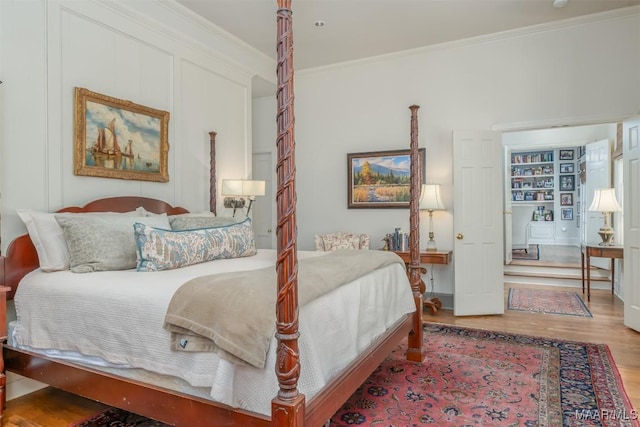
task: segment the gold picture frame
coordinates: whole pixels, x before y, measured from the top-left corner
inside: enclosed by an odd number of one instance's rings
[[[75,91],[74,158],[74,175],[146,181],[169,182],[168,167],[168,125],[170,113],[94,92],[84,88],[76,87]]]

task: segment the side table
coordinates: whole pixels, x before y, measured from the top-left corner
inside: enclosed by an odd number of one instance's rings
[[[428,251],[420,252],[420,264],[435,264],[446,265],[450,263],[452,255],[452,250],[446,251]],[[432,298],[424,300],[424,307],[431,308],[432,314],[436,314],[442,305],[441,301],[437,298]],[[400,256],[405,263],[405,266],[408,268],[410,261],[410,253],[407,251],[393,251]],[[423,294],[426,290],[426,287],[421,278],[421,291]],[[421,272],[426,274],[426,268]]]
[[[623,259],[624,247],[612,245],[608,246],[604,246],[597,244],[583,243],[581,245],[581,259],[582,281],[582,289],[583,295],[585,290],[585,259],[586,261],[587,295],[588,302],[590,300],[591,275],[590,272],[591,268],[590,259],[592,257],[610,258],[611,262],[611,276],[612,294],[614,291],[614,259]]]

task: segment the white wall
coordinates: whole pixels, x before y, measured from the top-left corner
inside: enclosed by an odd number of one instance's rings
[[[410,104],[419,104],[419,142],[427,150],[426,171],[427,181],[442,184],[447,211],[434,213],[434,227],[438,247],[453,248],[453,198],[451,133],[455,129],[490,129],[503,124],[559,122],[583,123],[600,118],[622,118],[640,111],[640,10],[634,7],[628,14],[610,13],[533,29],[529,29],[319,69],[296,72],[296,114],[298,225],[299,248],[312,250],[314,233],[341,230],[370,233],[374,249],[380,246],[383,235],[399,226],[408,229],[408,211],[388,209],[347,209],[346,153],[407,148],[409,144]],[[255,149],[266,150],[275,138],[275,122],[264,121],[263,128],[253,130]],[[453,292],[453,268],[440,266],[435,269],[436,291]],[[273,112],[267,101],[254,102],[254,115],[272,116]],[[421,217],[421,241],[423,247],[427,239],[427,214]]]
[[[1,0],[0,5],[0,46],[1,112],[0,133],[2,200],[2,245],[4,250],[11,238],[26,231],[15,213],[15,208],[30,208],[48,211],[71,205],[81,205],[96,198],[120,195],[138,195],[157,198],[195,210],[208,210],[209,156],[209,131],[217,131],[218,177],[245,177],[251,174],[251,80],[256,74],[267,80],[266,70],[275,70],[274,61],[235,39],[224,40],[218,30],[173,1],[95,1]],[[107,95],[170,112],[169,133],[169,183],[160,183],[77,176],[73,175],[74,125],[74,87],[82,87]]]

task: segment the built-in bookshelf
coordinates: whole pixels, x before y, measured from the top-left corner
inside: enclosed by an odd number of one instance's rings
[[[516,204],[521,203],[549,203],[553,204],[555,197],[555,173],[554,150],[546,151],[514,152],[511,155],[511,193],[512,203]]]

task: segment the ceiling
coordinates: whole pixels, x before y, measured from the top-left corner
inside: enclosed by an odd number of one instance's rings
[[[612,0],[568,0],[568,4],[561,8],[553,7],[552,0],[292,0],[295,41],[294,59],[297,70],[316,67],[483,35],[631,6],[640,4],[640,0],[634,1]],[[183,5],[269,56],[275,58],[276,20],[277,0],[177,0]],[[321,27],[314,25],[316,21],[324,21],[325,25]]]

